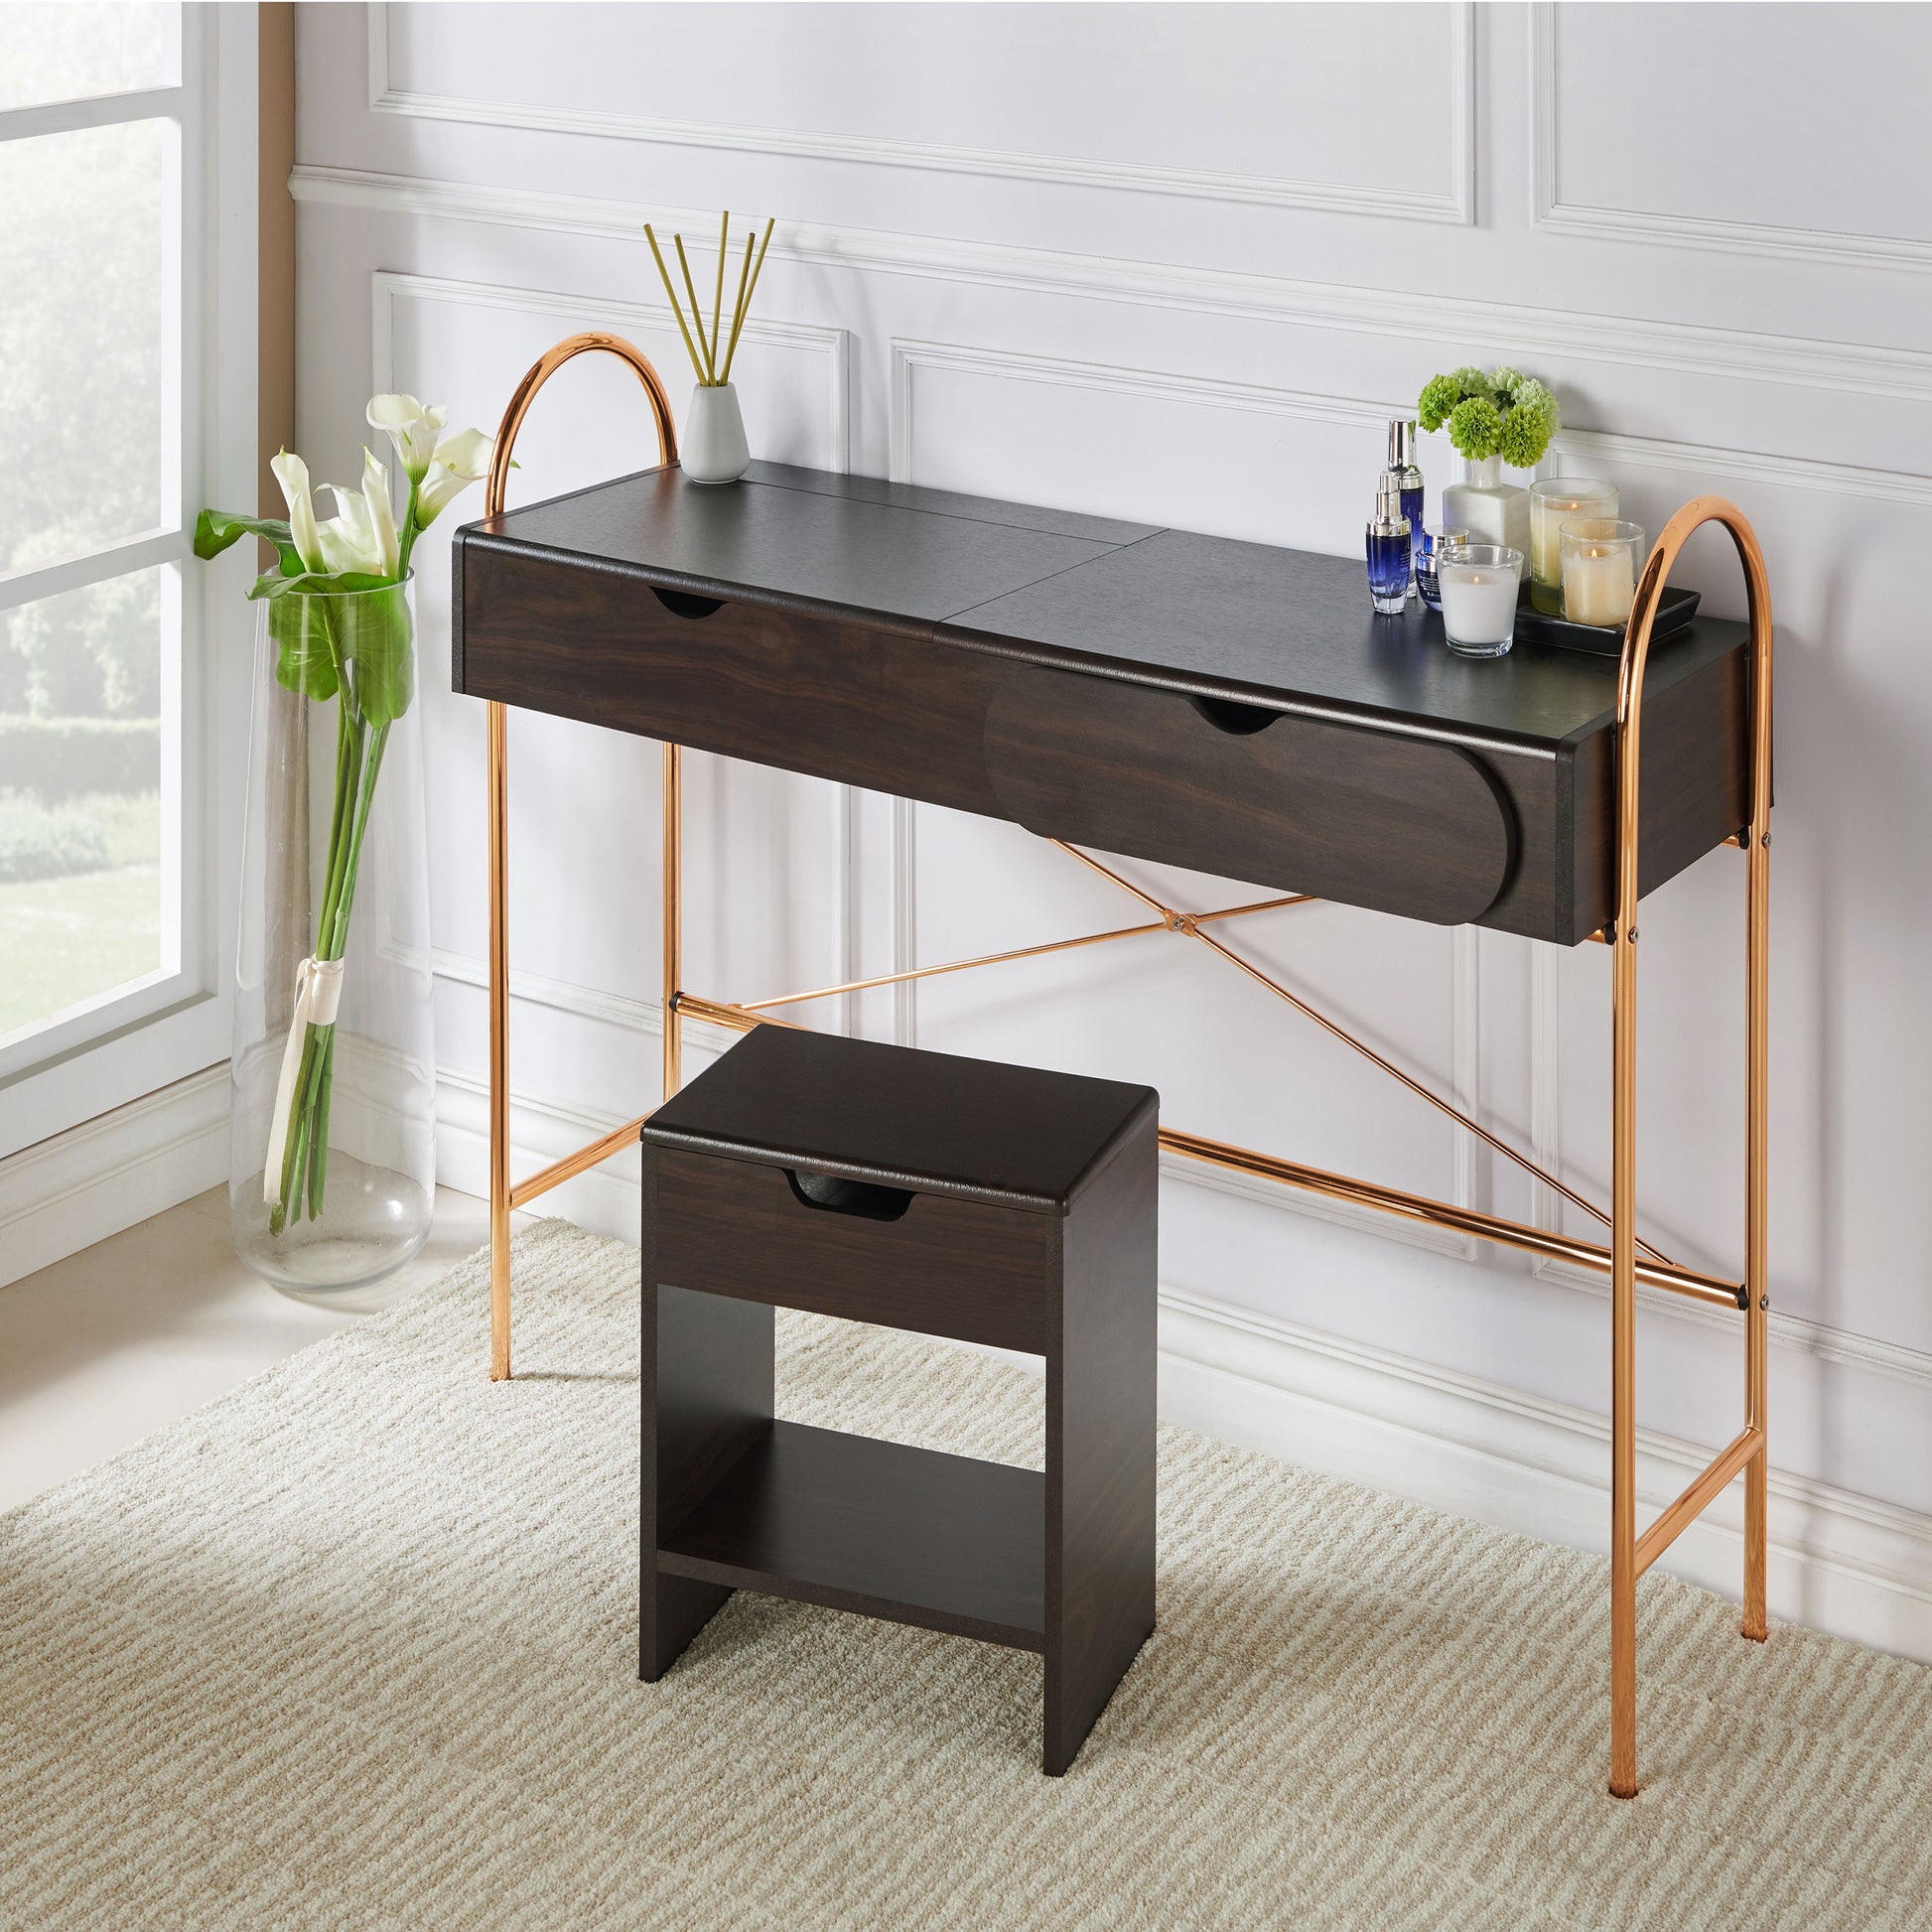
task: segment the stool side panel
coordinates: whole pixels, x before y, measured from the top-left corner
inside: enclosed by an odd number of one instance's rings
[[[1155,1624],[1156,1374],[1158,1339],[1158,1138],[1152,1111],[1086,1187],[1063,1222],[1052,1282],[1054,1324],[1047,1359],[1047,1620],[1044,1767],[1050,1774],[1065,1770]]]
[[[656,1279],[684,1289],[1041,1354],[1047,1343],[1045,1281],[1047,1250],[1059,1219],[938,1195],[914,1194],[902,1217],[892,1222],[853,1217],[804,1204],[794,1195],[783,1168],[663,1148],[649,1150],[660,1178],[654,1245]]]
[[[640,1315],[640,1591],[639,1676],[654,1682],[730,1595],[730,1588],[663,1573],[656,1562],[659,1544],[769,1430],[775,1407],[775,1319],[771,1309],[659,1287],[655,1232],[657,1175],[650,1149],[644,1155]]]

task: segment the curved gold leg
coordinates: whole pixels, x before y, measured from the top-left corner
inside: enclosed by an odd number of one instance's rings
[[[1692,532],[1715,520],[1729,530],[1744,568],[1751,629],[1750,758],[1747,906],[1747,1031],[1746,1429],[1754,1446],[1744,1468],[1746,1483],[1743,1634],[1761,1640],[1765,1633],[1767,1421],[1766,1135],[1768,1062],[1768,818],[1770,799],[1772,634],[1768,582],[1760,548],[1746,518],[1726,499],[1704,496],[1686,505],[1670,519],[1644,566],[1634,600],[1619,670],[1617,706],[1617,914],[1612,932],[1613,1137],[1612,1161],[1611,1630],[1611,1793],[1627,1798],[1637,1793],[1635,1583],[1642,1567],[1635,1525],[1636,978],[1642,689],[1655,608],[1673,564]],[[1647,1546],[1653,1561],[1665,1544],[1660,1538]]]
[[[486,735],[489,931],[488,936],[490,1317],[490,1379],[507,1380],[511,1376],[509,1240],[510,1236],[508,1019],[506,706],[492,701],[486,703]],[[526,372],[504,411],[493,446],[484,501],[485,519],[503,512],[515,439],[538,390],[560,366],[586,352],[610,353],[629,365],[642,384],[653,415],[662,465],[677,461],[676,433],[666,392],[652,365],[633,345],[614,335],[591,331],[557,343]],[[667,1012],[665,1034],[667,1070],[675,1065],[675,1026]],[[579,1169],[566,1161],[545,1173],[545,1184],[552,1185]],[[667,788],[675,775],[675,750],[668,747]],[[667,938],[667,969],[673,963]]]

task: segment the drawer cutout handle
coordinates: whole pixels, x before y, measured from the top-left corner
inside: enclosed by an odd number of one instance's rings
[[[911,1190],[856,1180],[806,1170],[785,1170],[787,1181],[794,1196],[805,1207],[878,1221],[897,1221],[904,1215],[914,1195]]]
[[[651,586],[652,594],[666,611],[681,619],[695,621],[710,617],[723,608],[724,600]]]
[[[1274,710],[1238,701],[1205,695],[1189,694],[1188,701],[1200,716],[1217,731],[1229,736],[1242,737],[1256,735],[1276,722],[1283,714]]]

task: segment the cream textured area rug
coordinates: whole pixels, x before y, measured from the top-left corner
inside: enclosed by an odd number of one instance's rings
[[[1039,1775],[1036,1657],[740,1593],[658,1687],[635,1681],[636,1252],[549,1222],[517,1240],[519,1380],[485,1381],[485,1263],[329,1341],[0,1523],[0,1922],[11,1928],[743,1928],[1806,1927],[1932,1925],[1932,1672],[1783,1627],[1762,1649],[1736,1639],[1730,1606],[1662,1578],[1642,1586],[1642,1796],[1607,1797],[1604,1567],[1176,1431],[1163,1431],[1160,1625],[1067,1778]],[[1039,1383],[1010,1364],[825,1320],[781,1316],[780,1410],[813,1422],[1025,1462],[1040,1439]]]

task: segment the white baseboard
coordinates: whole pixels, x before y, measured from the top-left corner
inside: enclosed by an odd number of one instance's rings
[[[1607,1419],[1358,1342],[1349,1341],[1180,1290],[1162,1289],[1161,1412],[1164,1419],[1438,1508],[1566,1546],[1607,1552],[1609,1444]],[[1932,1517],[1777,1470],[1774,1458],[1769,1500],[1769,1597],[1772,1616],[1932,1663]],[[1735,1599],[1740,1588],[1741,1479],[1672,1546],[1659,1568]],[[1716,1451],[1640,1431],[1637,1450],[1640,1524],[1677,1495]]]
[[[224,1061],[0,1160],[0,1285],[14,1282],[227,1179],[229,1069]]]

